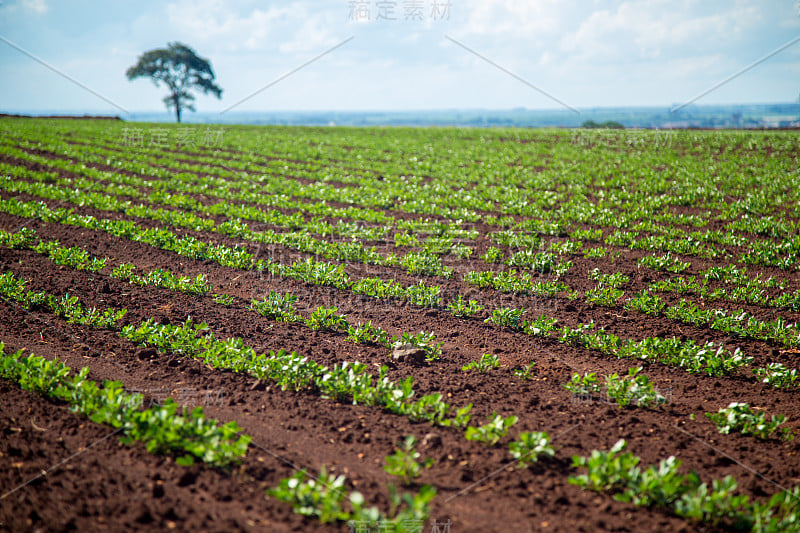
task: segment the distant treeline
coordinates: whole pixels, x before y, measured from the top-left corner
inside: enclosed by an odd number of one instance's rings
[[[616,121],[607,121],[600,123],[596,122],[592,120],[588,120],[582,124],[581,128],[600,129],[625,129],[624,125]]]
[[[559,109],[536,110],[523,108],[504,110],[480,110],[358,111],[234,111],[223,114],[216,112],[197,112],[185,117],[186,122],[214,124],[282,125],[301,126],[438,126],[493,127],[559,127],[667,129],[674,128],[800,128],[800,103],[781,104],[711,105],[707,106],[691,105],[679,108],[658,107],[583,108],[579,110]],[[136,112],[123,115],[121,119],[134,122],[169,122],[175,119],[170,113],[162,112]],[[56,111],[49,110],[45,112],[23,112],[32,115],[58,115]],[[83,111],[64,115],[84,115],[105,114]]]

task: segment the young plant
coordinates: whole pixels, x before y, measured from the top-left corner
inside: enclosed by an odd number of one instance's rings
[[[348,323],[347,332],[348,334],[347,339],[352,342],[370,345],[390,346],[390,341],[388,332],[379,327],[371,325],[371,321],[365,324],[361,323],[354,325]]]
[[[473,316],[485,308],[481,304],[474,300],[465,301],[462,295],[458,295],[456,299],[447,306],[447,307],[455,317],[463,318]]]
[[[641,407],[648,408],[653,405],[658,405],[667,401],[655,388],[647,376],[640,374],[642,367],[629,368],[627,378],[621,378],[615,373],[606,377],[606,395],[624,408],[632,404]]]
[[[418,348],[423,349],[426,353],[426,360],[430,361],[434,361],[439,359],[442,353],[442,347],[443,343],[435,343],[436,337],[434,333],[422,331],[414,335],[404,332],[400,336],[393,339],[392,345],[396,347],[409,344]]]
[[[213,302],[217,303],[226,307],[230,307],[234,301],[234,297],[230,295],[224,294],[213,294]]]
[[[521,368],[512,370],[513,374],[521,379],[525,380],[529,379],[533,376],[536,364],[535,362],[532,362],[527,365],[523,365]]]
[[[608,286],[603,286],[601,283],[600,285],[587,291],[585,294],[585,298],[587,302],[607,307],[611,307],[615,306],[620,298],[625,294],[623,290]]]
[[[569,291],[566,296],[570,301],[575,301],[579,299],[583,296],[583,293],[579,290],[575,289],[577,290]]]
[[[507,435],[511,427],[518,421],[518,417],[512,415],[504,418],[494,412],[493,417],[489,417],[489,422],[483,426],[477,427],[469,426],[466,431],[465,436],[467,440],[483,442],[493,446],[498,443],[501,439]]]
[[[660,314],[666,306],[666,305],[658,295],[652,294],[645,290],[641,290],[635,297],[628,300],[624,307],[628,310],[632,310],[643,313],[656,316]]]
[[[557,296],[559,292],[565,291],[569,291],[569,286],[562,282],[547,281],[545,282],[539,282],[533,285],[530,292],[535,295],[543,297],[552,298]]]
[[[24,227],[16,232],[11,232],[0,230],[0,245],[6,246],[12,249],[26,249],[32,247],[36,236],[35,230]]]
[[[716,425],[721,434],[728,434],[733,431],[742,433],[744,435],[752,435],[759,439],[766,440],[770,438],[787,419],[782,415],[773,415],[770,420],[766,420],[766,414],[761,411],[755,411],[746,403],[731,402],[727,408],[722,408],[716,413],[705,413],[707,417]],[[778,436],[787,440],[791,439],[791,432],[787,427],[779,432]]]
[[[593,248],[584,251],[583,256],[588,259],[598,259],[606,257],[608,253],[607,248],[600,246]]]
[[[578,229],[569,234],[569,237],[574,239],[591,241],[598,242],[602,241],[603,237],[603,231],[600,229],[592,229],[582,230]]]
[[[491,316],[484,321],[495,325],[509,327],[515,329],[520,329],[524,325],[520,322],[525,309],[523,308],[517,309],[507,308],[500,308],[492,311]]]
[[[800,523],[797,501],[800,490],[783,491],[770,499],[768,503],[750,502],[747,495],[736,494],[737,482],[730,476],[715,480],[709,485],[701,482],[697,473],[679,474],[681,462],[674,457],[670,457],[644,469],[638,466],[641,459],[629,452],[622,453],[626,446],[625,440],[620,440],[607,452],[594,450],[590,457],[573,456],[573,467],[586,469],[588,473],[568,478],[570,483],[593,490],[614,492],[617,500],[641,506],[665,508],[695,524],[704,524],[716,529],[765,532],[794,531]]]
[[[390,515],[392,520],[380,522],[379,527],[394,526],[395,533],[419,533],[418,524],[425,524],[431,512],[430,503],[437,494],[436,488],[430,485],[423,485],[416,494],[404,493],[400,494],[394,484],[389,484]]]
[[[588,473],[570,477],[567,482],[599,492],[617,490],[627,487],[632,476],[641,460],[630,452],[622,453],[628,444],[623,440],[618,440],[609,451],[593,450],[589,457],[573,456],[572,464],[573,468],[585,468]]]
[[[503,258],[503,254],[501,250],[493,246],[490,246],[485,254],[480,257],[487,263],[497,263],[501,262]]]
[[[512,441],[509,445],[509,449],[511,456],[518,460],[518,468],[525,468],[537,462],[540,456],[553,457],[555,452],[554,448],[550,444],[550,438],[546,432],[523,432],[518,435],[518,440]]]
[[[99,259],[91,257],[88,252],[80,248],[76,247],[67,248],[60,245],[58,241],[43,241],[32,248],[36,253],[48,255],[49,259],[57,264],[63,265],[80,270],[85,270],[96,273],[103,269],[107,259]]]
[[[403,232],[403,233],[398,232],[394,235],[395,243],[395,247],[406,246],[417,246],[418,242],[415,235]]]
[[[405,268],[407,273],[411,275],[418,275],[418,274],[448,278],[452,277],[453,271],[451,268],[443,266],[441,258],[437,255],[428,251],[422,252],[411,252],[404,256],[400,263],[403,268]]]
[[[305,516],[313,517],[324,523],[347,520],[351,515],[346,511],[344,504],[347,498],[344,475],[334,476],[323,467],[317,477],[309,479],[307,473],[303,470],[281,481],[277,487],[267,491],[269,495],[281,501],[291,504],[295,513]]]
[[[245,455],[251,438],[240,434],[241,430],[235,421],[221,426],[214,420],[205,418],[201,406],[190,412],[169,398],[160,406],[142,409],[142,395],[125,393],[119,381],[105,381],[101,387],[95,382],[88,379],[89,367],[71,375],[71,369],[57,359],[50,360],[32,355],[23,359],[21,350],[13,355],[4,353],[4,346],[0,342],[0,377],[17,382],[22,388],[70,404],[74,412],[99,424],[107,424],[120,430],[123,444],[142,441],[150,453],[173,454],[184,454],[176,459],[177,464],[190,465],[197,459],[213,466],[225,467],[238,462]]]
[[[312,330],[333,331],[347,331],[349,325],[345,316],[337,313],[338,308],[334,307],[328,308],[321,306],[314,310],[306,321],[306,325]]]
[[[529,335],[541,337],[547,337],[550,333],[556,329],[555,324],[557,323],[557,319],[548,317],[542,313],[534,322],[523,322],[523,331]]]
[[[538,252],[533,249],[524,249],[513,254],[505,263],[511,266],[523,267],[532,270],[543,273],[552,271],[560,264],[556,255],[550,252]]]
[[[479,360],[471,362],[468,364],[462,367],[462,371],[467,372],[471,370],[476,370],[481,373],[485,373],[492,369],[495,369],[499,367],[500,363],[497,355],[483,354]]]
[[[415,448],[418,441],[413,435],[405,436],[404,441],[394,454],[390,455],[385,458],[386,463],[384,469],[387,473],[398,477],[404,485],[409,485],[415,478],[419,477],[423,469],[430,468],[434,463],[433,458],[427,458],[421,462],[418,461],[421,455]]]
[[[582,376],[576,372],[572,377],[570,382],[563,385],[565,389],[577,396],[584,397],[590,397],[595,394],[602,392],[602,386],[595,373],[587,373]]]
[[[450,253],[459,258],[465,259],[471,256],[474,249],[465,244],[457,243],[452,245],[450,249]]]
[[[281,322],[291,322],[301,320],[294,307],[297,297],[293,295],[283,295],[270,290],[269,294],[261,301],[254,299],[251,300],[250,309],[255,311],[268,318],[273,318]]]
[[[130,263],[123,263],[113,269],[112,276],[120,278],[141,286],[152,286],[169,290],[196,294],[201,296],[210,292],[211,287],[201,273],[195,279],[184,276],[177,276],[167,270],[158,269],[144,275],[138,275],[134,273],[135,266]]]
[[[789,388],[793,387],[798,379],[798,372],[795,368],[790,370],[781,363],[770,363],[764,368],[757,368],[753,370],[754,373],[761,382],[765,383],[777,388]]]
[[[602,272],[597,268],[596,268],[588,272],[588,279],[599,282],[599,286],[610,287],[616,289],[629,282],[630,282],[630,278],[619,272],[612,274],[606,274]]]
[[[575,241],[568,240],[564,241],[557,241],[551,242],[547,250],[562,255],[567,255],[575,253],[584,245],[581,241]]]
[[[659,271],[666,271],[675,273],[679,273],[683,272],[691,267],[690,263],[681,261],[681,260],[673,256],[669,252],[665,255],[661,256],[651,255],[653,256],[646,256],[639,260],[638,264],[639,268],[644,267]]]

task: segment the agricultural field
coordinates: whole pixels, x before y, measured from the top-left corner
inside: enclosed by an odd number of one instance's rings
[[[266,127],[140,124],[111,121],[0,118],[0,530],[325,531],[447,533],[502,531],[800,531],[800,196],[800,138],[792,132],[520,130]]]

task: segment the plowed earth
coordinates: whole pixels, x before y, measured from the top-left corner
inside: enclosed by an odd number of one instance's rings
[[[0,301],[0,337],[9,352],[21,349],[49,358],[57,357],[73,368],[89,366],[92,380],[114,379],[154,400],[162,392],[194,391],[186,405],[203,405],[207,414],[224,422],[235,420],[254,441],[241,466],[228,473],[197,465],[187,468],[176,465],[172,458],[147,454],[142,445],[123,446],[109,428],[78,418],[67,407],[20,390],[15,384],[0,380],[0,529],[11,531],[153,531],[347,531],[347,525],[324,525],[293,513],[289,506],[267,496],[265,491],[300,468],[346,474],[351,488],[361,491],[370,503],[388,511],[388,475],[383,469],[384,459],[406,434],[420,439],[419,451],[436,461],[416,482],[433,484],[439,490],[425,532],[432,531],[432,521],[449,524],[452,533],[503,531],[689,531],[695,529],[684,520],[657,509],[640,508],[570,485],[571,456],[609,447],[622,437],[646,465],[674,455],[706,481],[734,475],[744,493],[760,498],[800,483],[798,442],[760,441],[741,435],[720,435],[704,415],[737,400],[788,417],[790,429],[800,430],[798,395],[761,385],[749,374],[726,378],[707,377],[656,364],[644,364],[644,372],[668,398],[669,404],[655,409],[626,409],[602,402],[577,402],[562,386],[574,372],[625,373],[631,363],[598,353],[484,324],[486,314],[459,320],[444,309],[425,309],[249,271],[234,270],[93,231],[0,214],[0,229],[33,228],[40,238],[83,248],[114,263],[133,262],[140,273],[163,267],[182,275],[204,274],[214,289],[237,297],[227,309],[210,298],[133,285],[110,276],[110,267],[95,275],[59,266],[34,252],[0,248],[0,270],[27,279],[31,289],[78,296],[85,305],[128,309],[125,324],[156,318],[160,323],[206,322],[218,338],[241,337],[260,352],[284,348],[325,364],[357,360],[373,366],[389,365],[392,380],[413,375],[418,396],[440,391],[454,407],[473,402],[473,424],[494,413],[519,416],[515,431],[548,431],[557,454],[527,469],[516,469],[505,445],[494,447],[464,440],[463,429],[430,427],[374,408],[341,404],[307,393],[283,391],[248,376],[208,368],[197,361],[138,347],[115,334],[69,324],[48,314]],[[458,274],[454,281],[436,280],[447,294],[464,293],[490,307],[542,308],[564,326],[595,321],[621,337],[673,336],[722,342],[730,349],[741,348],[758,366],[777,359],[792,368],[800,365],[797,353],[660,318],[568,300],[510,296],[469,286]],[[392,362],[387,349],[349,343],[343,334],[314,332],[301,323],[279,323],[247,310],[250,299],[272,290],[298,295],[298,311],[305,316],[318,305],[335,306],[353,323],[370,321],[392,333],[431,331],[444,343],[442,360],[418,367]],[[636,268],[642,253],[622,249],[619,259],[584,260],[579,254],[565,280],[575,290],[592,286],[583,273],[590,267],[631,276],[630,294],[667,275]],[[348,274],[378,276],[408,284],[419,280],[398,269],[347,264]],[[484,353],[499,355],[500,368],[485,374],[461,372],[461,367]],[[524,382],[509,370],[534,361],[534,377]],[[274,248],[261,253],[289,261],[306,255]],[[255,247],[217,234],[205,234],[202,240]],[[116,214],[76,206],[76,212],[108,218],[127,218]],[[772,310],[742,306],[762,318],[771,318]],[[784,277],[778,269],[760,268],[748,272]],[[486,227],[480,224],[479,252],[487,247]],[[714,263],[694,259],[691,274]],[[780,312],[788,321],[800,320],[796,313]],[[451,264],[460,274],[471,266]]]

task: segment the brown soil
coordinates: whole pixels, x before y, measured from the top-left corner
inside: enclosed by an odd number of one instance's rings
[[[799,442],[761,441],[739,435],[720,435],[703,414],[742,400],[773,414],[786,414],[791,430],[800,431],[799,392],[779,391],[758,383],[749,372],[723,379],[691,374],[657,364],[644,364],[644,372],[670,400],[660,409],[626,409],[600,402],[576,402],[562,386],[574,372],[623,373],[634,363],[483,323],[483,318],[456,319],[445,309],[424,309],[289,280],[197,261],[100,232],[0,215],[0,229],[11,230],[28,225],[44,239],[57,239],[66,246],[79,245],[113,263],[134,262],[140,272],[165,267],[182,276],[204,274],[216,290],[237,297],[229,309],[202,297],[131,285],[110,276],[110,267],[95,275],[61,267],[32,252],[0,248],[0,274],[9,271],[30,281],[28,288],[78,296],[88,306],[128,308],[125,324],[152,318],[175,324],[188,318],[206,322],[219,338],[239,336],[259,351],[288,349],[327,365],[356,359],[377,369],[389,364],[391,380],[413,375],[417,396],[440,391],[454,407],[474,403],[473,425],[495,412],[520,417],[512,433],[547,430],[558,452],[529,469],[514,469],[505,438],[496,448],[464,440],[463,431],[414,423],[376,408],[335,403],[312,394],[283,391],[244,375],[212,369],[194,360],[140,348],[112,333],[72,325],[47,314],[0,302],[0,337],[8,351],[20,349],[50,358],[57,357],[74,368],[89,366],[93,380],[114,379],[153,398],[158,391],[223,391],[222,399],[206,405],[206,413],[223,422],[236,420],[254,441],[242,465],[229,473],[201,466],[181,468],[169,457],[148,455],[141,445],[122,446],[109,429],[78,418],[68,408],[20,390],[16,385],[0,380],[0,496],[12,491],[0,504],[0,529],[14,531],[198,530],[203,531],[348,531],[347,525],[326,525],[295,515],[287,505],[267,496],[266,490],[301,467],[316,472],[323,466],[348,476],[349,488],[361,491],[369,502],[388,512],[388,474],[383,471],[384,459],[406,434],[422,440],[419,450],[436,463],[417,480],[438,487],[430,519],[450,523],[452,533],[487,531],[694,531],[691,525],[660,510],[635,507],[569,484],[571,456],[609,447],[622,437],[646,465],[674,454],[705,481],[735,475],[743,492],[760,499],[800,482]],[[754,357],[757,365],[778,360],[791,367],[800,366],[800,353],[650,316],[560,299],[547,301],[475,289],[456,276],[455,280],[425,279],[441,285],[447,294],[465,293],[491,307],[527,307],[529,319],[543,311],[565,325],[594,321],[621,337],[675,336],[720,342]],[[298,310],[305,316],[318,305],[335,306],[353,322],[370,320],[392,333],[432,331],[445,343],[442,360],[419,367],[392,363],[386,349],[349,343],[343,334],[313,332],[302,324],[280,324],[247,310],[249,301],[271,290],[298,295]],[[591,286],[584,273],[590,268],[625,273],[634,280],[624,290],[634,292],[663,275],[638,271],[639,252],[627,252],[617,259],[587,261],[576,255],[565,282],[582,291]],[[347,264],[351,276],[379,275],[407,284],[418,280],[397,269]],[[497,354],[502,367],[486,374],[461,372],[461,367],[484,353]],[[534,378],[526,382],[513,376],[511,369],[535,361]],[[769,309],[714,302],[714,306],[746,309],[764,319],[775,314]],[[304,255],[273,247],[262,252],[288,261]],[[228,244],[242,243],[212,233],[201,238]],[[111,218],[118,215],[77,207],[76,212]],[[715,263],[694,259],[693,273]],[[780,315],[796,322],[800,314],[781,311]],[[785,276],[776,268],[752,271]],[[45,469],[48,473],[25,485]]]

